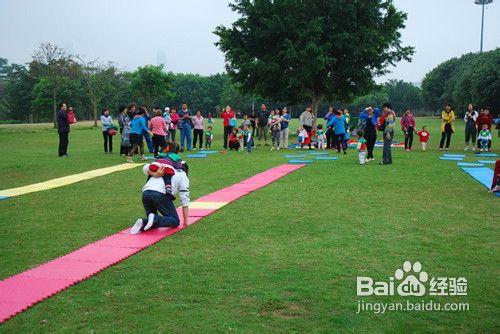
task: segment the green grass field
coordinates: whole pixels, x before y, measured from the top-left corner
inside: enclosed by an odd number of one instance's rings
[[[414,153],[393,148],[394,165],[380,167],[381,149],[375,151],[376,162],[363,167],[357,164],[357,153],[352,149],[335,161],[318,161],[225,207],[197,224],[66,290],[22,313],[0,326],[1,333],[38,332],[414,332],[500,332],[498,296],[500,199],[488,194],[485,188],[461,171],[453,161],[438,161],[439,119],[417,119],[417,127],[427,123],[432,135],[427,153],[420,150],[417,136]],[[129,226],[143,213],[140,196],[145,177],[138,168],[59,188],[0,201],[0,280],[62,255]],[[57,134],[47,126],[0,125],[1,190],[125,162],[117,152],[120,145],[115,141],[115,154],[103,155],[101,131],[83,123],[70,133],[69,159],[57,158]],[[461,302],[470,304],[469,311],[357,313],[356,276],[367,276],[386,281],[405,260],[420,261],[430,276],[467,277],[468,296],[425,297],[442,302]],[[189,161],[192,200],[287,161],[282,153],[260,148],[250,154],[232,152]],[[457,122],[457,132],[452,139],[452,152],[463,153],[463,122]],[[408,299],[417,302],[424,297],[364,297],[363,301],[404,302]],[[221,129],[217,122],[215,147],[220,149]],[[498,138],[494,138],[493,150],[498,152]],[[398,130],[395,139],[402,139],[402,132]],[[469,152],[466,161],[476,161]]]

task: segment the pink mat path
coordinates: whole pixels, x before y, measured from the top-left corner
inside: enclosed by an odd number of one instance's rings
[[[84,280],[140,251],[185,228],[163,228],[152,230],[136,235],[130,235],[128,228],[53,260],[0,281],[0,323],[4,322],[15,315],[73,285]],[[216,211],[215,207],[221,207],[273,182],[290,173],[305,166],[285,164],[264,171],[240,182],[197,199],[198,207],[189,210],[189,226]],[[200,208],[205,204],[206,208]]]

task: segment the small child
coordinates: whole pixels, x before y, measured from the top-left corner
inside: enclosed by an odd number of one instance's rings
[[[247,153],[250,153],[253,145],[252,131],[251,131],[249,126],[244,126],[243,131],[243,136],[247,151]]]
[[[241,127],[248,126],[250,129],[251,125],[251,122],[248,115],[246,114],[244,114],[242,124],[241,122]]]
[[[302,127],[298,130],[298,139],[300,146],[300,148],[304,148],[303,147],[308,136],[308,134],[306,130]]]
[[[481,131],[479,132],[478,141],[478,147],[480,148],[480,152],[484,152],[488,151],[491,146],[491,140],[492,138],[490,130],[488,130],[488,125],[484,124]]]
[[[209,113],[207,117],[208,119],[208,124],[213,124],[214,122],[213,117],[211,113]]]
[[[205,140],[205,148],[211,148],[211,144],[213,140],[214,136],[213,135],[212,126],[208,126],[206,131],[204,132]]]
[[[428,141],[430,137],[430,133],[427,131],[427,127],[423,125],[422,129],[417,132],[418,137],[419,135],[419,140],[421,144],[423,152],[424,150],[425,152],[427,141]]]
[[[229,150],[239,151],[240,145],[238,137],[238,129],[239,128],[235,127],[229,137]]]
[[[357,131],[358,141],[357,148],[358,152],[358,156],[360,165],[365,165],[366,160],[367,148],[366,141],[364,137],[364,133],[362,130],[358,130],[360,131]]]
[[[320,124],[317,127],[318,150],[323,150],[324,148],[326,135],[325,137],[325,131],[323,130],[323,126],[324,125]]]
[[[243,131],[244,127],[242,126],[240,126],[238,132],[237,137],[239,144],[239,151],[243,151],[245,146],[245,139]]]

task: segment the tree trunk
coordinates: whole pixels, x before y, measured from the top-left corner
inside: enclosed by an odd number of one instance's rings
[[[56,96],[56,92],[57,91],[53,90],[53,116],[54,128],[57,128],[57,113]]]
[[[316,117],[313,122],[313,127],[316,127],[318,110],[319,106],[323,100],[323,97],[321,96],[312,96],[311,99],[311,105],[313,113],[314,116]]]
[[[97,105],[94,101],[92,104],[93,108],[93,113],[94,123],[94,127],[97,127]]]

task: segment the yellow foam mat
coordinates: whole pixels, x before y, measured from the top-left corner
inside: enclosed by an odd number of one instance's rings
[[[191,202],[189,206],[189,208],[194,209],[211,209],[215,210],[220,208],[229,203],[227,202]]]
[[[81,173],[58,178],[42,182],[20,187],[2,190],[0,192],[0,196],[10,197],[17,196],[29,193],[47,190],[67,185],[86,180],[116,172],[131,169],[142,165],[143,164],[125,163],[119,165],[93,170]]]

